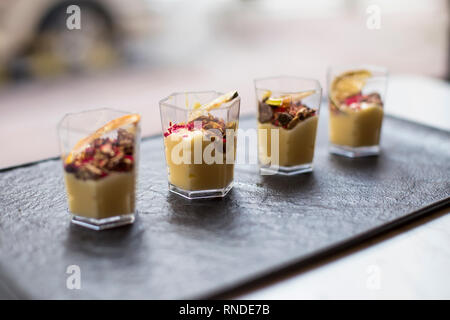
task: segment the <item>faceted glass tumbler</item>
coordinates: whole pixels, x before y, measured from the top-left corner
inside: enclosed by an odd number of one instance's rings
[[[313,161],[322,91],[320,84],[317,80],[307,79],[291,76],[278,76],[254,80],[257,103],[258,149],[258,160],[261,174],[266,175],[276,174],[285,175],[291,175],[309,172],[313,171]]]
[[[333,67],[329,68],[327,76],[329,109],[329,152],[339,155],[352,158],[379,155],[380,150],[380,140],[381,130],[384,113],[384,107],[388,75],[387,70],[382,67],[364,65],[352,66]]]
[[[223,197],[232,189],[234,177],[234,168],[240,107],[240,96],[236,97],[230,101],[208,111],[203,110],[202,106],[212,101],[223,94],[215,91],[206,91],[202,92],[186,92],[174,93],[160,101],[160,111],[166,161],[168,173],[169,191],[188,199],[197,199]]]
[[[140,115],[109,109],[98,109],[83,112],[65,115],[58,126],[64,179],[69,211],[72,215],[72,223],[95,230],[101,230],[133,223],[135,219],[136,185],[139,156],[140,130]]]

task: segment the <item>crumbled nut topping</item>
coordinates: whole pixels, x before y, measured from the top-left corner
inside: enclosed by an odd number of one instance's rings
[[[290,129],[294,128],[296,124],[308,118],[316,115],[316,110],[310,108],[305,105],[300,101],[290,103],[281,107],[275,107],[264,102],[266,101],[260,101],[259,104],[259,114],[258,119],[260,123],[264,123],[269,122],[276,126],[280,126],[286,129]]]
[[[226,134],[226,129],[235,129],[235,123],[230,121],[227,125],[222,118],[220,119],[210,114],[207,115],[203,115],[198,117],[193,120],[186,123],[170,124],[170,126],[164,134],[164,137],[167,137],[173,133],[178,131],[181,129],[187,129],[188,131],[192,131],[197,129],[201,129],[205,131],[210,134],[220,132],[224,138]]]
[[[231,122],[225,123],[225,121],[210,114],[207,115],[203,115],[198,117],[193,120],[186,123],[181,123],[175,124],[169,123],[170,126],[164,134],[164,137],[167,137],[176,132],[182,129],[186,129],[189,131],[198,130],[202,130],[206,136],[210,137],[212,141],[217,141],[221,139],[223,143],[223,152],[226,153],[226,129],[237,130],[236,122]],[[188,137],[186,134],[182,137]]]
[[[106,138],[96,138],[86,149],[75,156],[72,162],[65,165],[65,171],[69,173],[74,173],[77,178],[85,180],[90,179],[96,180],[107,176],[112,172],[126,172],[131,171],[134,167],[134,152],[135,138],[133,134],[124,129],[118,129],[116,139]]]
[[[222,119],[217,118],[210,114],[206,116],[204,115],[196,118],[196,119],[192,121],[195,123],[201,121],[201,125],[202,129],[209,131],[210,134],[216,132],[217,134],[218,130],[222,135],[223,136],[225,136],[226,132],[225,133],[226,127],[224,120]]]

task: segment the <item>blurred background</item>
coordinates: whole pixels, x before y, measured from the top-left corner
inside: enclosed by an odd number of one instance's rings
[[[237,89],[242,97],[241,114],[252,113],[255,109],[252,78],[285,74],[319,79],[324,87],[327,66],[339,64],[372,64],[388,67],[391,75],[387,105],[394,115],[399,104],[421,112],[430,112],[426,103],[448,107],[450,100],[449,77],[449,18],[450,2],[446,0],[370,0],[318,0],[314,1],[276,0],[127,0],[0,0],[0,144],[1,148],[0,169],[55,156],[59,153],[56,129],[58,121],[67,113],[105,107],[138,112],[143,116],[143,135],[160,133],[158,101],[173,92],[212,89],[223,91]],[[66,10],[73,4],[80,8],[80,29],[69,29],[66,23],[75,16]],[[437,116],[437,122],[442,129],[450,130],[450,119]],[[373,18],[378,19],[379,25],[373,25]]]

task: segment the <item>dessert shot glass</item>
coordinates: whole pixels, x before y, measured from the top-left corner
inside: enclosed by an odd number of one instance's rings
[[[330,152],[336,154],[352,158],[378,155],[380,151],[380,137],[383,118],[383,108],[385,101],[385,97],[388,77],[386,68],[363,65],[361,66],[333,67],[329,68],[327,77],[329,106],[329,132]]]
[[[230,191],[233,185],[237,134],[240,106],[240,98],[235,90],[226,94],[213,91],[206,91],[202,92],[188,92],[174,93],[160,101],[160,111],[168,175],[169,191],[188,199],[195,199],[223,197]]]
[[[135,219],[136,182],[139,156],[140,128],[140,115],[109,109],[98,109],[94,110],[65,115],[58,126],[65,184],[69,211],[72,215],[72,223],[95,230],[101,230],[133,223]]]
[[[322,91],[320,84],[317,80],[307,79],[291,76],[278,76],[276,77],[263,78],[254,80],[257,101],[258,147],[258,160],[261,174],[266,175],[274,174],[291,175],[313,171],[313,161]]]

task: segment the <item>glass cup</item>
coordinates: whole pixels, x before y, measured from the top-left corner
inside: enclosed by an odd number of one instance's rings
[[[254,80],[258,109],[258,160],[261,174],[272,174],[291,175],[313,171],[313,161],[322,91],[320,84],[317,80],[300,78],[291,76],[279,76],[259,79]]]
[[[65,115],[58,127],[61,148],[65,185],[67,194],[69,211],[72,215],[72,223],[96,230],[106,229],[133,223],[135,218],[135,204],[136,182],[139,154],[140,130],[140,115],[109,109],[98,109],[94,110]]]
[[[378,155],[380,151],[379,147],[385,97],[387,82],[387,70],[381,67],[368,66],[335,67],[329,68],[327,77],[328,87],[329,109],[329,130],[330,152],[336,154],[352,158],[359,157]]]
[[[223,94],[213,91],[205,91],[203,92],[194,92],[174,93],[160,101],[160,111],[164,142],[166,162],[168,171],[169,190],[188,199],[194,199],[224,197],[231,189],[233,185],[236,147],[236,137],[238,126],[240,106],[240,97],[236,95],[232,100],[221,104],[207,111],[203,108]]]

